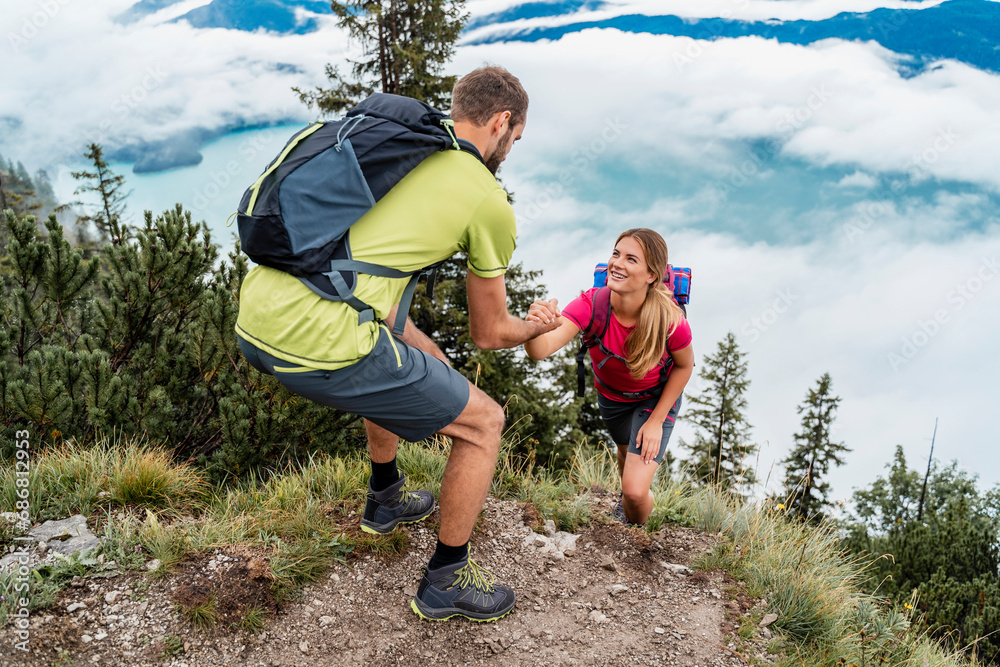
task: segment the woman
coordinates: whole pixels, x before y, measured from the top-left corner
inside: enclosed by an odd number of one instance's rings
[[[590,348],[600,413],[617,447],[617,460],[621,481],[622,495],[615,517],[633,524],[644,525],[653,508],[654,498],[650,488],[654,474],[663,457],[681,402],[681,394],[692,373],[694,362],[690,326],[663,280],[668,260],[667,246],[662,237],[652,229],[629,229],[620,235],[608,264],[607,286],[610,290],[610,322],[600,344]],[[563,347],[590,323],[598,288],[592,288],[570,303],[562,312],[563,320],[558,328],[525,343],[525,350],[532,359],[542,360]],[[525,319],[551,321],[553,304],[535,302]]]

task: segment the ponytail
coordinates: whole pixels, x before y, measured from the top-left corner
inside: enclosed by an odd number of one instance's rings
[[[634,380],[642,378],[657,366],[666,350],[669,336],[684,317],[683,312],[674,300],[672,295],[663,282],[658,280],[648,287],[645,299],[641,307],[637,324],[626,340],[627,365]]]

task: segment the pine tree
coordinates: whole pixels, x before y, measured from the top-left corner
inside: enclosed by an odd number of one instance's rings
[[[842,454],[851,450],[842,443],[833,443],[830,438],[830,432],[841,398],[831,395],[831,376],[826,372],[817,382],[817,387],[809,390],[805,401],[796,408],[802,416],[802,431],[794,435],[796,444],[787,458],[782,461],[785,467],[785,495],[789,500],[789,508],[793,510],[803,519],[818,521],[823,515],[824,508],[831,506],[828,497],[830,486],[826,478],[832,466],[844,465]]]
[[[233,330],[238,309],[237,297],[247,265],[244,259],[230,255],[231,265],[217,266],[218,253],[203,223],[196,224],[180,206],[155,218],[147,211],[143,225],[136,229],[121,225],[121,238],[102,247],[98,258],[87,261],[84,250],[69,246],[54,215],[48,219],[46,236],[40,236],[32,216],[4,216],[10,235],[10,270],[0,273],[0,458],[9,454],[14,430],[27,428],[52,444],[74,437],[85,444],[106,433],[144,434],[152,441],[165,444],[181,459],[200,461],[220,477],[262,473],[319,451],[335,452],[352,443],[355,417],[293,396],[274,379],[250,368],[239,352]]]
[[[456,80],[455,76],[443,76],[441,72],[453,55],[456,42],[467,19],[464,9],[464,0],[351,0],[347,2],[332,2],[332,10],[339,18],[338,23],[362,46],[363,58],[352,63],[351,76],[341,74],[338,67],[328,63],[325,72],[332,86],[308,91],[292,88],[309,107],[316,105],[322,113],[333,115],[350,108],[375,91],[412,97],[442,109],[450,107],[450,92]]]
[[[8,159],[5,164],[1,155],[0,157],[0,218],[4,210],[11,209],[18,215],[38,212],[43,206],[36,193],[35,186],[22,163],[15,164]]]
[[[104,159],[103,150],[99,144],[91,143],[85,156],[94,164],[94,171],[71,172],[74,179],[86,182],[75,190],[74,194],[89,192],[95,192],[100,199],[96,212],[92,215],[85,216],[78,220],[77,224],[82,226],[92,221],[102,237],[110,238],[117,243],[121,243],[123,238],[122,219],[126,209],[125,201],[128,193],[124,191],[125,180],[123,176],[114,173]],[[83,205],[83,202],[75,201],[69,205]]]
[[[1000,655],[1000,642],[995,631],[1000,625],[1000,540],[996,518],[1000,509],[1000,486],[984,494],[979,492],[975,476],[959,470],[956,461],[940,470],[934,465],[929,479],[925,506],[921,519],[917,518],[922,486],[922,473],[908,468],[902,447],[897,446],[889,474],[879,478],[868,488],[856,491],[853,497],[855,513],[843,523],[846,530],[842,545],[867,564],[860,583],[863,590],[892,599],[897,604],[908,603],[915,592],[921,627],[949,646],[988,660]]]
[[[716,353],[705,357],[699,377],[707,385],[701,395],[689,398],[689,407],[684,413],[684,419],[698,429],[694,442],[687,444],[682,440],[681,445],[691,451],[685,463],[694,479],[703,483],[716,483],[732,489],[755,483],[756,477],[753,470],[743,462],[757,451],[757,446],[748,442],[751,427],[744,414],[747,404],[745,393],[749,385],[745,355],[740,349],[733,333],[729,332],[718,344]]]

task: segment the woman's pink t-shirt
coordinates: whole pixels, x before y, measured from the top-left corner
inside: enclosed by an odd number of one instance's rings
[[[597,344],[589,350],[595,374],[607,385],[620,391],[635,392],[642,392],[659,385],[661,368],[669,357],[669,352],[682,349],[690,344],[692,339],[691,329],[686,319],[682,319],[668,337],[667,348],[659,364],[645,376],[637,380],[633,379],[625,364],[615,359],[609,359],[601,368],[597,368],[606,357]],[[576,324],[581,330],[585,329],[591,320],[594,296],[599,288],[594,287],[583,293],[564,308],[562,314]],[[608,350],[622,357],[626,357],[625,344],[626,338],[634,328],[621,325],[612,311],[608,328],[603,338],[603,343]],[[599,384],[595,382],[596,389],[607,398],[617,401],[627,401],[621,397],[608,392]]]

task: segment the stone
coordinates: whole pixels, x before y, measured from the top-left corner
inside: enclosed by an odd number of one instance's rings
[[[86,518],[82,515],[75,515],[66,519],[60,520],[50,520],[30,530],[29,534],[48,549],[65,555],[69,555],[99,546],[99,539],[88,529]]]
[[[605,556],[602,561],[600,565],[601,568],[613,572],[617,571],[617,564],[611,556]]]
[[[630,589],[625,585],[621,584],[615,584],[608,587],[607,589],[610,594],[614,596],[629,592]]]
[[[764,628],[774,623],[778,619],[778,615],[774,613],[770,613],[765,615],[759,624],[759,627]]]
[[[554,521],[550,519],[544,522],[544,529],[546,533],[549,537],[553,537],[556,533],[556,527]]]
[[[106,603],[113,606],[121,595],[121,591],[114,590],[105,594],[104,598]]]
[[[325,628],[335,622],[334,618],[328,615],[324,615],[319,618],[318,622],[321,628]]]
[[[590,613],[589,617],[590,621],[601,624],[609,622],[609,618],[600,611],[595,609]]]
[[[7,571],[12,572],[17,569],[20,564],[20,560],[22,557],[18,555],[9,555],[0,559],[0,572]]]
[[[104,639],[108,637],[108,633],[103,631],[99,631],[94,635],[94,639],[99,641]]]
[[[654,627],[654,632],[661,635],[665,633],[665,629],[661,627]]]
[[[687,575],[691,573],[691,569],[686,566],[678,564],[674,564],[661,561],[661,566],[667,570],[675,574],[683,575]]]
[[[155,558],[146,563],[145,569],[149,571],[154,571],[158,569],[161,565],[160,559],[155,559]]]
[[[77,602],[71,604],[67,606],[67,611],[69,614],[82,609],[86,609],[86,604],[82,602]]]

